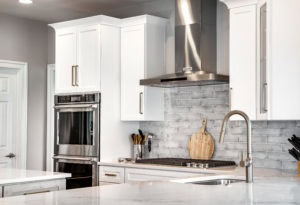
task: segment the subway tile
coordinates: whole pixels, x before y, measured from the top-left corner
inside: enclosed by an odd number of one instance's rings
[[[165,122],[140,122],[140,128],[146,132],[150,132],[154,133],[152,152],[146,154],[149,157],[189,157],[187,149],[188,138],[195,132],[201,128],[203,118],[207,118],[207,131],[211,134],[215,141],[215,151],[213,159],[219,159],[239,161],[241,152],[246,152],[246,127],[244,121],[230,121],[226,129],[225,142],[221,144],[217,143],[223,119],[229,110],[228,103],[228,95],[229,85],[215,85],[213,86],[208,86],[164,89],[165,95]],[[287,139],[293,134],[300,135],[300,121],[255,121],[252,123],[253,143],[253,149],[254,167],[259,167],[285,169],[296,169],[294,159],[288,153],[288,149],[292,148]]]

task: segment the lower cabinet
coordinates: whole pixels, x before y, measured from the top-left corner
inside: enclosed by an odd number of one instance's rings
[[[202,175],[198,173],[195,173],[175,171],[158,170],[142,168],[132,168],[122,167],[104,166],[100,166],[99,173],[100,186],[104,185],[117,184],[133,182],[148,181],[160,181],[172,179],[176,178],[180,178],[196,176]]]
[[[125,183],[131,182],[146,181],[160,181],[167,180],[171,179],[178,178],[190,177],[196,175],[200,175],[198,174],[186,172],[168,171],[160,170],[140,169],[130,168],[126,168],[125,171]]]
[[[4,197],[3,196],[2,191],[3,187],[0,186],[0,198]]]
[[[118,167],[104,166],[100,166],[99,171],[99,177],[100,183],[98,184],[102,185],[117,184],[124,183],[124,168],[122,167]]]
[[[2,192],[1,196],[6,197],[22,195],[27,195],[40,193],[44,193],[53,191],[64,190],[66,189],[66,180],[64,179],[59,179],[61,180],[42,181],[36,182],[22,183],[16,184],[6,185],[1,189],[0,194],[3,189],[3,194]]]

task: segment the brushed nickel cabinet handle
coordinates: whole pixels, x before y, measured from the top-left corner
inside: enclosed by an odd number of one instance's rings
[[[74,76],[75,78],[75,67],[73,64],[72,69],[72,86],[76,86],[75,80]]]
[[[78,79],[78,70],[79,66],[77,64],[75,67],[75,86],[79,86]]]
[[[31,192],[27,192],[22,195],[29,195],[42,193],[46,193],[50,192],[50,190],[47,190],[43,191]]]
[[[232,109],[232,92],[233,88],[230,88],[229,91],[229,108],[231,112]]]
[[[267,83],[265,83],[263,84],[264,88],[264,93],[263,97],[264,101],[264,105],[263,108],[264,112],[267,112],[268,111],[267,100]]]
[[[109,173],[105,173],[105,176],[112,177],[117,177],[117,174]]]
[[[140,92],[139,97],[139,112],[142,116],[143,113],[142,108],[142,102],[143,92]]]

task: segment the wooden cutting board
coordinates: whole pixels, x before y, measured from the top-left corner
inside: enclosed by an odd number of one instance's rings
[[[202,128],[191,136],[188,142],[188,150],[191,158],[194,159],[210,160],[213,154],[214,150],[214,141],[212,137],[206,130],[206,126],[207,120],[205,119],[203,119],[202,126]]]

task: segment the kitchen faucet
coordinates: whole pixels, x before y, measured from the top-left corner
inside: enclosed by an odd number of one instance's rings
[[[243,117],[246,122],[247,128],[247,157],[245,161],[243,161],[243,153],[241,158],[240,165],[241,167],[245,167],[246,173],[246,183],[252,183],[253,181],[253,171],[252,152],[252,143],[251,126],[251,122],[247,114],[243,112],[238,110],[234,110],[234,111],[229,112],[225,117],[223,121],[222,126],[220,133],[219,143],[222,143],[224,140],[224,135],[225,135],[223,131],[226,126],[229,119],[232,115],[239,115]]]

